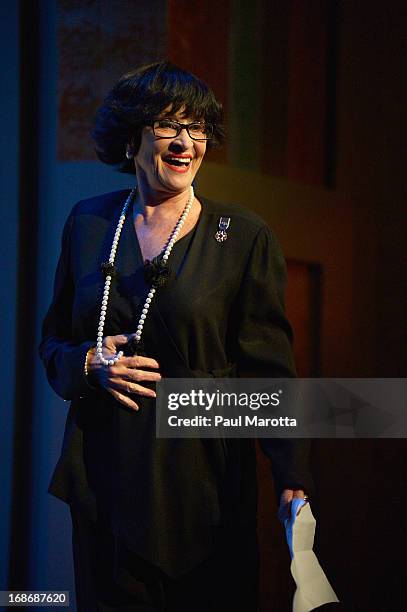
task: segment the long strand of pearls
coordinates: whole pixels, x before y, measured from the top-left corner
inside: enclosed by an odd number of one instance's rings
[[[107,359],[103,356],[103,335],[110,290],[112,275],[107,274],[104,287],[97,335],[96,350],[96,357],[99,362],[106,366],[114,365],[124,355],[123,351],[119,351],[113,356]],[[187,216],[192,206],[194,198],[194,191],[191,185],[189,199],[168,241],[163,254],[162,259],[167,262],[178,235],[185,222]],[[112,244],[108,263],[113,267],[116,255],[122,229],[123,228],[128,208],[137,190],[134,188],[129,195],[123,207],[116,229]],[[139,319],[135,336],[135,342],[140,342],[145,321],[153,298],[156,292],[157,285],[153,283],[149,291],[146,299]]]

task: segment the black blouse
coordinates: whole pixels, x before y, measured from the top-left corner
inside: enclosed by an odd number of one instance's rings
[[[62,452],[50,485],[50,492],[85,513],[92,520],[104,520],[120,542],[176,577],[206,558],[213,549],[215,526],[255,529],[257,492],[254,441],[246,439],[155,439],[155,402],[148,398],[137,398],[141,411],[130,411],[103,390],[89,388],[83,369],[86,352],[95,342],[104,281],[100,265],[107,260],[120,211],[129,192],[125,190],[82,201],[75,206],[65,225],[52,303],[44,321],[40,350],[50,384],[62,398],[72,400],[67,420]],[[147,356],[156,358],[164,377],[295,377],[291,346],[292,332],[284,314],[285,262],[277,241],[263,219],[241,206],[219,204],[197,195],[203,207],[195,228],[176,242],[169,258],[171,277],[153,299],[142,334]],[[143,262],[130,210],[123,228],[116,257],[117,281],[111,285],[104,335],[134,332],[140,310],[149,288],[144,279]],[[270,458],[278,496],[283,488],[303,488],[310,493],[313,485],[307,470],[308,443],[302,440],[261,439],[261,446]],[[231,217],[227,240],[219,243],[215,238],[220,216]]]

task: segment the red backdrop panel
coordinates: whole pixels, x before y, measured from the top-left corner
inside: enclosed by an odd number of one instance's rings
[[[190,71],[208,83],[223,106],[227,115],[228,100],[229,58],[228,50],[229,42],[229,1],[207,0],[200,5],[200,10],[191,12],[191,3],[186,0],[168,0],[168,58],[180,67]],[[207,158],[209,161],[226,162],[226,149],[210,152]]]

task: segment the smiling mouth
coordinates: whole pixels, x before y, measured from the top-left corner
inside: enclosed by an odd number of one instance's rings
[[[170,156],[172,157],[165,157],[163,161],[168,164],[168,165],[185,169],[189,167],[191,161],[191,157],[185,158],[178,157],[174,156]]]

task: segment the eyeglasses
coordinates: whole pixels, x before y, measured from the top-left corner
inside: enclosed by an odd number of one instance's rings
[[[161,119],[153,122],[151,124],[152,129],[155,136],[161,138],[175,138],[181,133],[182,129],[186,129],[188,134],[192,140],[201,141],[211,140],[213,133],[213,128],[212,124],[201,122],[194,122],[187,124],[183,124],[171,119]]]

